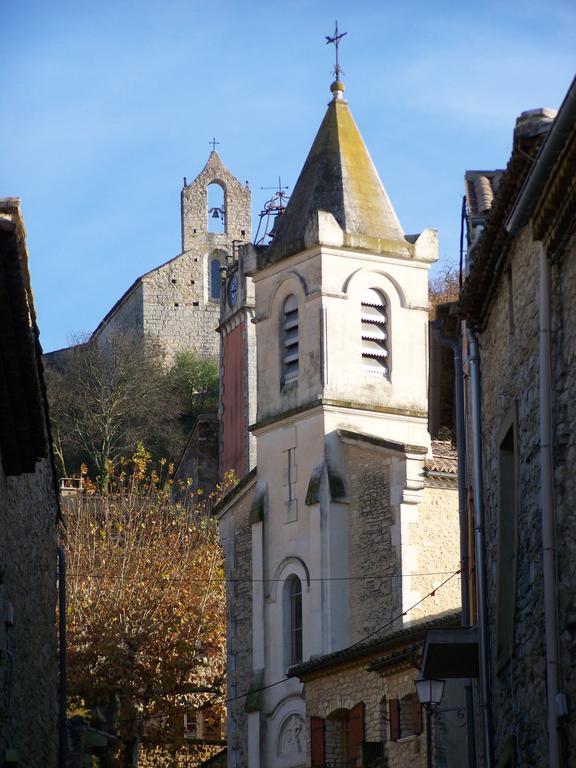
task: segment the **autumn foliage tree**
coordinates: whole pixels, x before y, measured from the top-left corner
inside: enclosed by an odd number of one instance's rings
[[[435,316],[436,308],[438,305],[458,300],[460,287],[460,280],[458,268],[454,265],[446,265],[436,271],[435,275],[430,279],[429,288],[429,297],[432,320]]]
[[[65,498],[65,529],[63,541],[68,561],[68,642],[69,691],[75,701],[99,714],[99,726],[116,734],[120,740],[118,764],[128,768],[138,765],[143,740],[163,739],[159,724],[168,722],[172,716],[213,706],[223,700],[225,661],[225,589],[217,526],[200,504],[195,510],[186,510],[171,503],[169,468],[164,463],[158,472],[150,471],[150,456],[139,446],[135,456],[109,478],[111,491],[103,496],[85,479],[85,494]]]

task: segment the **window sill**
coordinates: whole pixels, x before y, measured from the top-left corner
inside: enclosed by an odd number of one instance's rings
[[[414,740],[418,738],[421,734],[410,734],[399,738],[394,742],[396,743],[406,743]]]

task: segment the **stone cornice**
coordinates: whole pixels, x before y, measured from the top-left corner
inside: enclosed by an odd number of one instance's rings
[[[272,415],[261,420],[250,426],[250,431],[256,434],[283,421],[296,420],[313,409],[348,410],[405,418],[420,420],[427,420],[427,412],[417,409],[399,408],[388,406],[368,405],[351,401],[343,401],[327,398],[317,398],[287,411]],[[422,449],[418,446],[416,450],[419,454]]]

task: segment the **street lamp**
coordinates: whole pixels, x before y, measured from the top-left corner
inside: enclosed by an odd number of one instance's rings
[[[415,684],[417,693],[420,703],[426,706],[437,705],[441,702],[443,695],[446,681],[432,678],[420,678],[415,680]]]
[[[415,684],[418,698],[420,702],[426,708],[426,724],[427,746],[427,768],[433,768],[432,755],[431,711],[432,705],[437,705],[441,702],[445,686],[445,680],[429,678],[420,678],[415,680]]]

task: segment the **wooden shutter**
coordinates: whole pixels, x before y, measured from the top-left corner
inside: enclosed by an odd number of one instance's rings
[[[311,764],[312,768],[317,767],[319,768],[325,764],[325,722],[323,718],[312,716],[310,720],[311,746]]]
[[[364,740],[364,703],[360,702],[351,709],[349,716],[349,753],[348,757],[352,765],[356,765],[356,761],[359,754],[359,748]]]
[[[389,702],[390,735],[390,739],[393,741],[397,741],[400,737],[400,708],[398,699],[391,699]]]
[[[413,733],[417,735],[422,733],[422,714],[421,705],[419,700],[417,694],[412,694],[412,704],[413,726]]]

